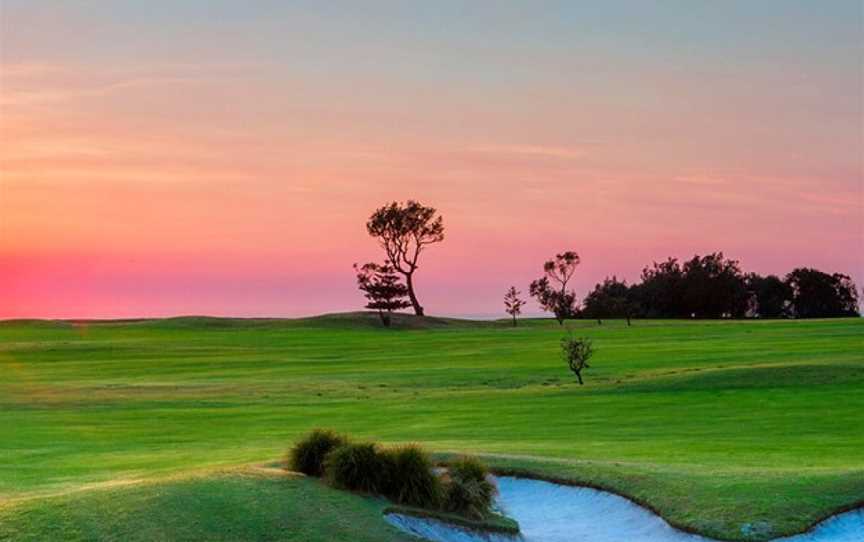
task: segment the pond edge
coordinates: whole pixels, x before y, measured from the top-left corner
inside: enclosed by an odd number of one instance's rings
[[[498,514],[492,514],[489,518],[482,520],[474,520],[457,515],[439,511],[400,505],[389,505],[382,510],[382,515],[398,514],[423,519],[433,519],[449,524],[477,531],[512,535],[516,536],[520,534],[518,522],[511,518]]]
[[[628,495],[596,483],[581,481],[570,478],[544,475],[535,473],[527,469],[511,468],[490,468],[490,472],[497,476],[503,476],[548,482],[564,486],[593,489],[613,494],[629,501],[652,512],[672,527],[683,532],[704,537],[712,538],[720,542],[767,542],[809,533],[822,523],[842,514],[860,509],[864,511],[864,498],[849,504],[841,506],[809,523],[803,530],[785,533],[769,538],[759,536],[747,538],[743,537],[731,539],[722,537],[710,536],[690,526],[681,524],[668,518],[652,504],[638,497]]]

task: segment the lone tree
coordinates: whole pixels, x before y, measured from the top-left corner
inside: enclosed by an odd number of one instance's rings
[[[424,311],[418,300],[414,289],[413,276],[418,267],[419,256],[426,246],[443,241],[444,237],[443,219],[434,208],[425,206],[413,200],[408,200],[404,205],[397,202],[393,202],[376,210],[367,221],[367,232],[377,239],[386,252],[387,261],[394,271],[404,276],[411,305],[416,315],[423,316]]]
[[[570,369],[576,376],[580,385],[584,385],[581,375],[581,371],[586,368],[590,368],[588,361],[593,354],[593,347],[590,339],[573,337],[572,334],[565,337],[561,340],[562,354]]]
[[[400,277],[396,275],[391,266],[386,264],[367,263],[362,266],[354,265],[357,275],[358,286],[368,300],[366,308],[377,310],[382,322],[385,327],[389,327],[391,322],[391,312],[411,306],[409,302],[405,300],[408,291],[405,285],[400,282]]]
[[[521,292],[517,291],[515,287],[511,286],[504,296],[504,301],[506,312],[512,316],[513,322],[513,327],[517,326],[517,316],[521,313],[521,309],[527,302],[519,297]]]
[[[580,262],[578,254],[573,251],[567,251],[556,255],[554,259],[546,261],[543,267],[545,276],[530,283],[529,294],[536,298],[541,307],[545,310],[554,314],[558,321],[562,326],[565,319],[574,317],[577,313],[575,292],[566,290],[568,283]]]

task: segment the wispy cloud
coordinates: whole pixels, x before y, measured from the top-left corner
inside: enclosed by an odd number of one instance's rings
[[[0,94],[0,106],[20,106],[39,105],[73,100],[81,98],[101,97],[116,92],[138,87],[143,87],[155,85],[178,84],[194,82],[196,78],[182,77],[149,77],[118,81],[88,88],[65,89],[28,89],[12,91],[3,90]]]
[[[694,175],[682,175],[674,177],[673,180],[679,183],[694,185],[711,186],[717,186],[726,184],[728,182],[725,177],[705,174],[698,174]]]
[[[68,168],[58,169],[44,168],[36,172],[6,172],[3,176],[5,188],[11,188],[33,186],[37,184],[49,184],[70,185],[74,183],[110,182],[131,184],[140,183],[187,183],[242,182],[249,182],[256,179],[253,175],[242,172],[223,172],[189,168],[185,169],[173,168],[139,169],[116,167],[107,167],[103,169],[74,169]]]
[[[569,160],[583,158],[588,153],[588,149],[581,147],[560,147],[554,146],[532,145],[489,144],[474,146],[468,148],[468,152],[527,156],[541,158],[565,159]]]
[[[8,63],[3,65],[0,75],[0,106],[30,106],[69,101],[81,98],[99,97],[135,88],[218,80],[264,69],[271,65],[264,63],[240,62],[227,61],[223,63],[190,64],[186,63],[161,63],[128,67],[101,68],[87,65],[66,65],[43,63]]]
[[[56,64],[33,62],[17,62],[15,63],[4,63],[0,72],[0,80],[5,81],[12,79],[17,79],[42,76],[59,73],[69,70],[66,66]]]

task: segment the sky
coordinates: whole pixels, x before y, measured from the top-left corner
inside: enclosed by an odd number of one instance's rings
[[[352,263],[381,260],[382,253],[364,225],[376,206],[412,198],[437,208],[444,217],[447,239],[424,253],[415,280],[420,301],[431,314],[486,315],[503,313],[503,293],[512,284],[527,294],[527,283],[542,274],[542,262],[559,251],[576,250],[583,260],[573,282],[580,296],[609,274],[633,281],[650,262],[722,250],[752,272],[783,274],[800,265],[849,274],[864,286],[864,108],[862,4],[858,1],[664,1],[556,2],[78,1],[0,0],[0,317],[103,318],[183,315],[290,316],[359,309],[363,303],[352,270]]]

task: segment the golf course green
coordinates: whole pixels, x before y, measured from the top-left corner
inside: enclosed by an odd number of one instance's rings
[[[317,482],[272,468],[295,439],[314,427],[326,427],[385,443],[418,442],[440,455],[467,453],[483,456],[495,469],[593,485],[619,493],[653,508],[674,526],[725,540],[760,540],[800,532],[833,513],[864,502],[864,320],[678,321],[571,321],[563,327],[550,320],[484,322],[398,316],[392,329],[381,328],[376,315],[358,313],[292,320],[191,318],[93,322],[7,321],[0,324],[0,539],[163,540],[182,539],[409,540],[380,519],[385,501],[329,489]],[[559,342],[567,327],[592,340],[596,351],[580,387],[561,358]]]

